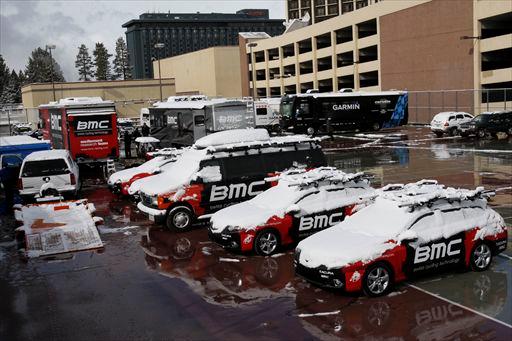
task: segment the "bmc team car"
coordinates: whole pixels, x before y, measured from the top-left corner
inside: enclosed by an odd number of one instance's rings
[[[464,267],[479,271],[487,270],[493,257],[507,248],[507,230],[503,218],[496,212],[487,206],[487,199],[494,192],[485,192],[481,186],[473,190],[446,188],[434,181],[424,180],[414,184],[404,185],[388,185],[380,190],[374,204],[364,208],[338,225],[314,235],[299,243],[296,249],[295,258],[296,273],[321,286],[342,289],[351,292],[363,290],[369,296],[385,295],[392,288],[393,284],[414,276],[457,267]]]
[[[248,201],[220,210],[211,217],[211,225],[209,229],[210,239],[229,249],[237,251],[254,251],[261,255],[270,255],[278,250],[280,246],[290,244],[336,224],[355,211],[356,205],[365,204],[371,197],[374,191],[370,186],[368,178],[364,173],[348,174],[330,167],[321,167],[309,171],[303,170],[290,170],[267,180],[272,181],[278,181],[278,184]]]
[[[265,129],[242,129],[220,132],[206,136],[198,140],[193,147],[183,153],[174,164],[160,174],[134,182],[128,191],[131,195],[135,194],[134,186],[141,199],[137,207],[147,214],[151,220],[166,223],[167,227],[179,230],[185,230],[191,227],[197,218],[209,218],[211,214],[223,208],[249,199],[269,188],[272,185],[264,180],[269,176],[289,168],[298,163],[310,168],[324,166],[326,162],[318,140],[304,136],[270,137]]]

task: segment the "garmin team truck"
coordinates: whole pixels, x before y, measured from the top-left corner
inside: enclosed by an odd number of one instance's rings
[[[99,97],[76,97],[62,99],[58,101],[39,106],[39,125],[43,132],[43,139],[51,141],[53,149],[67,149],[74,160],[82,164],[113,165],[113,159],[119,158],[119,146],[117,134],[117,116],[115,105],[112,101],[106,101]]]
[[[339,92],[321,93],[309,91],[308,93],[282,96],[280,108],[282,130],[296,133],[321,134],[327,134],[351,131],[377,130],[384,128],[397,127],[408,123],[408,93],[404,91],[364,92]]]

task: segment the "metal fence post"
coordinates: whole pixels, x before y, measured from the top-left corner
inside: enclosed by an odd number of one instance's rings
[[[486,106],[488,112],[489,110],[489,104],[490,100],[489,95],[489,89],[486,90],[487,94],[487,98],[486,99],[487,101]]]
[[[429,90],[428,95],[428,120],[431,120],[432,119],[431,108],[431,93]]]
[[[455,104],[456,108],[455,106],[455,111],[459,111],[458,108],[458,91],[455,91]]]
[[[445,93],[444,91],[440,92],[442,93],[442,111],[445,111],[444,102]]]
[[[504,88],[504,110],[508,109],[507,108],[507,90],[508,89]]]

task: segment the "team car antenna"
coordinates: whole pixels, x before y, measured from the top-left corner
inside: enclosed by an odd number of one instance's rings
[[[291,169],[266,180],[277,184],[269,189],[250,200],[223,209],[212,215],[209,230],[209,238],[229,250],[240,252],[254,251],[261,255],[270,255],[278,251],[280,247],[294,243],[317,232],[330,227],[340,222],[347,216],[352,214],[359,208],[369,203],[373,199],[374,189],[370,187],[370,176],[364,173],[346,173],[331,167],[320,167],[311,170],[301,169]]]
[[[296,268],[296,273],[310,281],[321,286],[342,289],[348,292],[362,291],[371,297],[387,294],[395,283],[420,275],[436,273],[443,270],[457,268],[469,268],[475,271],[484,271],[490,266],[493,257],[507,248],[507,229],[503,218],[487,205],[487,200],[495,193],[478,186],[475,190],[447,188],[433,180],[423,180],[416,183],[404,185],[388,185],[378,190],[374,203],[362,209],[336,226],[316,234],[300,242],[296,248],[294,264]]]

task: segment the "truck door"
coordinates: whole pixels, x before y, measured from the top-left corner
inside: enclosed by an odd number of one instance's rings
[[[196,141],[200,138],[206,136],[206,124],[205,115],[202,111],[198,112],[194,111],[193,114],[194,119],[193,120],[193,127],[194,141]]]

